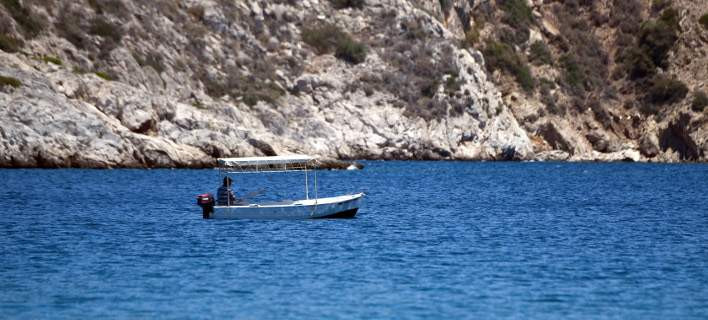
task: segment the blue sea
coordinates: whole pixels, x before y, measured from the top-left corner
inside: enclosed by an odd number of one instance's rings
[[[217,190],[220,174],[214,170],[0,170],[0,319],[72,318],[385,319],[476,319],[499,318],[569,319],[708,319],[708,165],[691,164],[415,162],[365,161],[365,170],[318,172],[319,197],[360,190],[368,194],[355,220],[265,221],[227,221],[203,220],[194,196]],[[302,172],[276,176],[236,175],[237,194],[293,198],[304,193]]]

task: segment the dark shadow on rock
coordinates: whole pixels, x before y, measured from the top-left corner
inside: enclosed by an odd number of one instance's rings
[[[574,150],[571,146],[570,142],[566,140],[553,123],[548,122],[539,128],[538,133],[542,136],[544,140],[548,142],[554,149],[566,151],[572,155]]]
[[[695,141],[690,136],[690,120],[691,118],[689,114],[683,113],[675,120],[670,123],[660,134],[660,146],[663,152],[664,151],[671,149],[679,153],[680,158],[683,160],[697,161],[702,155],[703,151],[699,149]]]
[[[272,146],[267,143],[263,141],[251,138],[250,138],[246,141],[250,144],[255,148],[259,150],[266,156],[277,156],[277,154],[272,147]]]

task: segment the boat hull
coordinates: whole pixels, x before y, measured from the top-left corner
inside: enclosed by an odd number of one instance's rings
[[[242,206],[216,206],[210,214],[208,218],[213,219],[316,219],[339,218],[354,218],[358,210],[363,194],[358,194],[316,199],[301,200],[278,204],[254,204]]]

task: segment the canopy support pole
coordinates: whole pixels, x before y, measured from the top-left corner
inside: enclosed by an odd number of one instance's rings
[[[308,176],[307,167],[305,164],[305,171],[304,169],[305,177],[305,191],[306,199],[310,200],[309,199],[309,193]]]

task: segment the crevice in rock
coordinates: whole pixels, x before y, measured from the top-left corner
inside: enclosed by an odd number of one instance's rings
[[[521,156],[516,150],[515,146],[510,145],[505,147],[504,147],[502,151],[495,157],[497,160],[506,161],[520,161],[522,157]]]
[[[574,153],[570,143],[565,139],[553,123],[548,122],[539,128],[538,133],[545,141],[555,149],[566,151],[572,155]]]
[[[151,132],[155,132],[156,121],[154,119],[150,119],[150,120],[144,122],[137,128],[131,130],[132,132],[140,134],[148,134]]]

